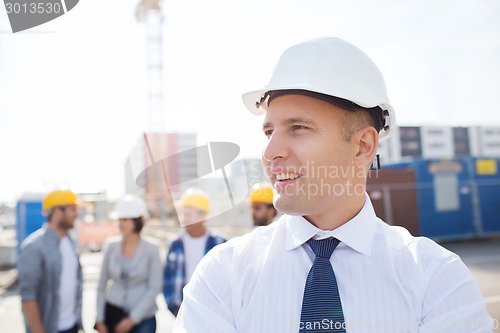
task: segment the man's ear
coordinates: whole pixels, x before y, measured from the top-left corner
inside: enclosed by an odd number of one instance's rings
[[[375,128],[371,126],[368,126],[359,130],[358,130],[355,136],[356,147],[357,149],[354,161],[354,165],[362,166],[371,165],[376,154],[378,145],[378,133]]]

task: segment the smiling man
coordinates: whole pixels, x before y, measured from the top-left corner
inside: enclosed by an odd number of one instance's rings
[[[268,140],[262,156],[269,178],[275,189],[274,206],[284,214],[277,222],[215,248],[202,260],[184,291],[184,299],[173,332],[256,332],[260,333],[293,332],[478,332],[492,332],[492,320],[487,314],[486,305],[472,276],[459,257],[426,238],[411,236],[405,228],[390,226],[377,218],[369,198],[365,191],[367,175],[376,152],[379,139],[387,136],[395,125],[393,109],[389,103],[383,78],[374,63],[358,48],[338,38],[322,38],[295,45],[285,51],[278,62],[270,83],[263,89],[245,94],[243,98],[245,105],[255,114],[266,114],[262,129]]]

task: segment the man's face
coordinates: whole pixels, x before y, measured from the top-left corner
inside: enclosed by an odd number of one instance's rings
[[[196,228],[200,226],[200,221],[202,225],[204,225],[204,221],[207,217],[207,214],[206,214],[198,209],[188,206],[184,206],[183,208],[182,206],[181,222],[181,226],[188,228]]]
[[[293,215],[322,215],[332,209],[342,209],[342,204],[354,190],[351,180],[354,176],[353,161],[357,152],[355,144],[343,140],[342,123],[348,118],[345,111],[329,103],[311,97],[300,95],[284,95],[273,100],[268,109],[263,126],[264,133],[269,138],[263,154],[263,162],[271,182],[276,190],[275,206],[278,211]]]
[[[255,227],[256,226],[263,226],[267,225],[271,223],[273,218],[274,210],[268,206],[268,204],[261,202],[252,202],[251,205],[252,215],[252,219]]]
[[[68,230],[73,228],[75,223],[75,221],[78,215],[78,209],[77,205],[69,205],[67,206],[59,207],[60,212],[59,219],[59,228],[63,230]]]

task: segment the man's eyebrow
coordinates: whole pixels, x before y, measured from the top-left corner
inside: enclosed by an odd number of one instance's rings
[[[284,119],[281,123],[284,125],[289,125],[298,123],[302,124],[309,125],[314,123],[312,119],[307,118],[295,117],[296,118],[292,118]]]
[[[308,118],[305,118],[295,117],[293,118],[288,118],[281,121],[281,124],[284,125],[288,125],[300,123],[301,124],[309,125],[314,124],[314,121]],[[272,123],[268,121],[269,122],[265,122],[262,126],[263,129],[265,129],[273,127]]]

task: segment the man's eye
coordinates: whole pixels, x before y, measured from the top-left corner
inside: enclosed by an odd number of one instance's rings
[[[307,127],[302,125],[293,125],[292,128],[293,131],[298,130],[307,129]]]
[[[267,137],[271,136],[273,132],[273,130],[265,130],[264,133],[266,136]]]

